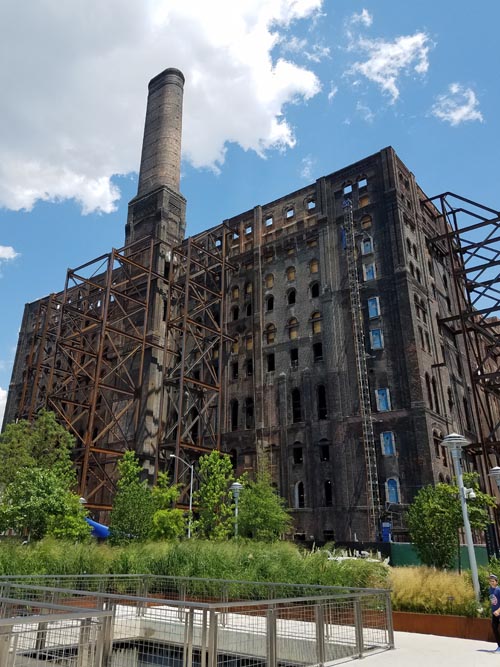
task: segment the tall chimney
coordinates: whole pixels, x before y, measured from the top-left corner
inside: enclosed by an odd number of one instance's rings
[[[161,186],[166,186],[179,193],[180,175],[183,89],[185,80],[182,72],[174,68],[168,68],[151,80],[148,89],[148,96],[139,180],[138,193],[139,197]]]
[[[143,143],[137,196],[130,201],[125,236],[125,245],[129,245],[141,238],[153,236],[165,242],[171,247],[180,244],[184,238],[186,201],[179,191],[180,181],[183,87],[185,80],[182,72],[174,68],[168,68],[153,78],[149,83]]]

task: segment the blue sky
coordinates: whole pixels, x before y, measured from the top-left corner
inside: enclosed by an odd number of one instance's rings
[[[0,297],[2,320],[0,331],[0,420],[10,377],[24,304],[63,287],[66,270],[123,244],[127,202],[135,195],[148,80],[168,66],[180,67],[186,75],[181,191],[188,200],[188,233],[192,234],[261,203],[266,203],[391,144],[430,196],[449,190],[500,209],[497,156],[500,146],[500,101],[496,28],[500,22],[500,4],[478,0],[472,8],[450,0],[409,2],[398,0],[211,0],[109,0],[103,4],[100,0],[35,0],[27,5],[16,0],[3,0],[0,6],[1,65],[0,70]]]

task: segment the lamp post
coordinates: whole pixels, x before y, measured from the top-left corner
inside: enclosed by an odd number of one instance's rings
[[[242,484],[236,481],[230,486],[230,490],[232,491],[234,499],[235,505],[235,537],[238,537],[238,508],[239,496],[243,488]]]
[[[495,482],[498,489],[500,492],[500,466],[496,466],[492,468],[491,468],[489,472],[489,476],[492,477]],[[497,548],[497,542],[495,539],[495,551]]]
[[[442,444],[447,448],[451,455],[453,461],[455,474],[459,491],[464,527],[464,531],[467,544],[470,565],[471,569],[472,581],[477,602],[480,602],[480,592],[477,566],[468,512],[467,505],[467,492],[463,484],[461,461],[461,456],[462,448],[469,443],[463,435],[452,433],[444,437]]]
[[[193,487],[193,482],[194,464],[190,464],[182,458],[174,454],[170,454],[170,458],[178,459],[180,461],[190,468],[190,474],[189,497],[189,508],[188,531],[188,539],[192,538],[191,537],[192,519],[192,509]]]

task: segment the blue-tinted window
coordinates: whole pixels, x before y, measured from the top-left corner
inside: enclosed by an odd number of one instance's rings
[[[375,279],[376,277],[376,273],[375,264],[371,263],[373,264],[368,264],[363,266],[363,276],[365,281],[370,281]]]
[[[370,332],[370,341],[372,350],[380,350],[384,348],[383,334],[381,329],[371,329]]]
[[[382,432],[380,436],[382,448],[382,452],[384,456],[395,456],[395,441],[394,434],[391,430],[387,432]]]
[[[375,390],[377,410],[381,412],[384,411],[390,411],[391,409],[390,392],[388,388],[383,388]]]
[[[400,500],[399,495],[399,485],[397,480],[393,478],[387,479],[387,499],[389,503],[395,504],[399,504]]]
[[[373,242],[371,238],[372,237],[366,237],[362,240],[361,247],[361,251],[362,255],[367,255],[372,253],[373,251]]]
[[[372,297],[368,299],[368,310],[369,318],[372,319],[376,318],[380,316],[380,308],[379,297]]]

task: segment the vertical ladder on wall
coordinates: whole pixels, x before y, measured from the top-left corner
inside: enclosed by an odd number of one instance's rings
[[[362,421],[363,443],[367,480],[367,496],[369,517],[370,535],[373,541],[378,540],[378,525],[380,517],[380,499],[377,468],[375,442],[371,412],[370,394],[367,369],[365,341],[356,255],[355,236],[352,206],[352,201],[347,198],[343,201],[344,219],[345,243],[348,269],[348,276],[356,365],[356,369],[359,392],[360,412]]]

